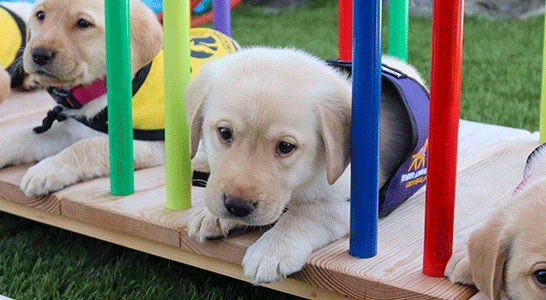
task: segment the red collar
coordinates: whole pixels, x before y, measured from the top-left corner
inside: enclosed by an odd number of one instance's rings
[[[72,88],[68,91],[60,88],[52,87],[47,86],[47,91],[54,99],[58,103],[67,108],[74,109],[79,109],[85,104],[107,93],[106,81],[106,77],[96,80],[88,85],[79,85]]]

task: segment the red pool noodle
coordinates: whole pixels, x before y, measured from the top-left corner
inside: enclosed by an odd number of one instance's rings
[[[339,28],[339,58],[348,61],[352,61],[352,43],[353,35],[352,37],[353,23],[353,0],[339,0],[339,20],[338,24]]]
[[[433,23],[431,73],[428,168],[426,195],[425,230],[424,243],[423,272],[426,276],[443,277],[446,265],[452,253],[454,209],[456,180],[457,151],[460,102],[462,54],[463,20],[463,0],[435,0],[433,8]]]

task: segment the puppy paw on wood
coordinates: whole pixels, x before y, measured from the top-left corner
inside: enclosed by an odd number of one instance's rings
[[[261,284],[284,280],[289,275],[298,271],[305,265],[306,261],[313,249],[312,245],[303,241],[303,239],[287,239],[284,233],[271,230],[265,233],[252,245],[248,249],[243,259],[242,265],[244,270],[244,274],[248,277],[253,284]]]
[[[471,285],[473,284],[471,271],[470,268],[468,251],[465,244],[464,248],[456,250],[451,257],[446,267],[445,271],[445,275],[451,282],[455,283],[459,283],[465,285]]]
[[[215,216],[205,207],[200,207],[195,210],[189,223],[188,230],[188,235],[193,238],[202,243],[209,239],[221,238],[227,236],[231,230],[243,226],[241,222],[229,219],[222,219]]]
[[[54,157],[50,157],[43,160],[34,166],[28,169],[22,180],[20,187],[27,197],[43,195],[63,189],[65,187],[74,183],[78,180],[77,174],[76,174],[68,168],[61,164],[56,163]]]

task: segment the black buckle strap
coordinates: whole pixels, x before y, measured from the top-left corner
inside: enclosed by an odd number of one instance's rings
[[[67,119],[67,116],[62,113],[63,107],[59,105],[58,105],[53,108],[53,109],[48,111],[46,116],[42,121],[42,125],[37,127],[33,128],[33,131],[38,134],[44,133],[45,132],[51,128],[54,121],[56,120],[60,122],[61,122]]]
[[[67,108],[74,109],[80,109],[83,105],[74,97],[72,92],[62,89],[55,87],[47,86],[47,91],[56,102],[61,105]]]

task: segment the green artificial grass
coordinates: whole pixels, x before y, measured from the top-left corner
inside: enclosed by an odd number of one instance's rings
[[[17,299],[145,299],[183,299],[187,300],[210,299],[262,299],[267,300],[298,299],[291,296],[208,272],[102,241],[0,212],[0,294]]]
[[[0,212],[0,294],[18,299],[277,299],[296,299],[295,297],[259,287],[111,244],[6,214]],[[525,20],[494,21],[472,18],[465,18],[462,95],[461,100],[461,118],[474,121],[527,129],[531,131],[538,130],[538,120],[542,51],[543,17],[538,16]],[[290,8],[275,14],[245,6],[238,7],[232,14],[233,29],[232,36],[243,46],[260,45],[301,48],[325,59],[337,57],[337,0],[317,1],[310,0],[308,5],[299,9]],[[431,18],[410,18],[409,62],[417,67],[428,81],[430,70]],[[387,12],[384,12],[383,50],[387,50]]]

